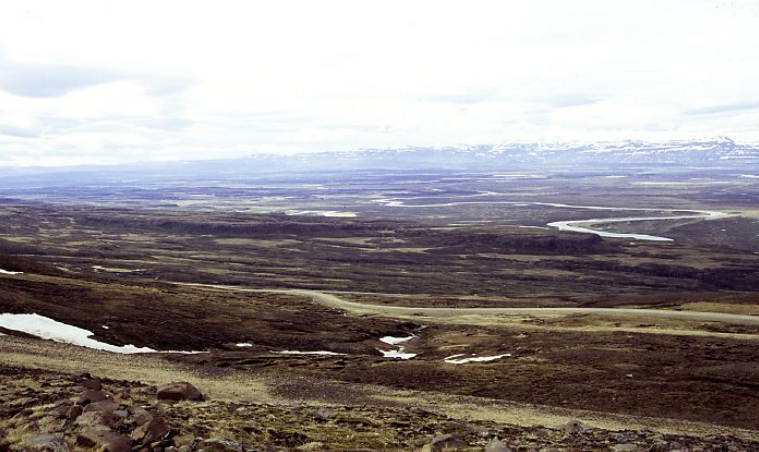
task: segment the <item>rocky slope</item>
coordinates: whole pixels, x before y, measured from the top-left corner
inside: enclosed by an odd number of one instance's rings
[[[190,385],[179,384],[158,388],[134,381],[102,380],[88,374],[76,375],[0,366],[0,451],[47,451],[94,450],[110,452],[146,451],[181,452],[198,451],[219,452],[312,450],[337,451],[419,450],[436,451],[450,450],[495,452],[514,451],[612,451],[623,452],[646,451],[759,451],[759,443],[728,436],[696,437],[669,435],[647,431],[611,431],[594,428],[577,421],[570,421],[559,428],[523,427],[485,422],[466,422],[453,420],[442,414],[421,409],[358,405],[319,407],[302,404],[284,405],[216,400],[204,400],[200,392]]]

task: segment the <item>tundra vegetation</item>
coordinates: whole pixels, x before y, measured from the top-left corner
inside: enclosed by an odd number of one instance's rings
[[[0,449],[11,450],[355,450],[657,450],[759,450],[759,402],[759,182],[728,171],[556,172],[511,177],[487,172],[460,174],[446,171],[283,174],[229,178],[102,181],[96,184],[4,184],[0,192],[0,314],[33,314],[92,332],[92,339],[116,346],[148,347],[155,353],[123,355],[41,340],[35,332],[0,323]],[[599,232],[648,234],[672,240],[656,241],[557,231],[549,222],[592,220],[587,226]],[[163,385],[187,381],[203,395],[203,400],[166,400]],[[683,216],[679,219],[613,222],[604,219]],[[695,214],[697,210],[724,213],[710,219]]]

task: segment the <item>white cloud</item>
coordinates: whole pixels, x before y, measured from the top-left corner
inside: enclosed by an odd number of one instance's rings
[[[56,116],[63,118],[79,118],[84,119],[121,116],[155,116],[158,112],[158,100],[146,95],[142,88],[137,83],[129,81],[120,81],[103,84],[99,84],[69,93],[62,97],[56,104]]]
[[[286,0],[281,2],[71,1],[33,0],[0,4],[0,162],[107,161],[238,156],[262,151],[283,152],[431,144],[438,145],[523,140],[658,138],[723,135],[746,140],[759,140],[756,124],[759,95],[755,82],[759,77],[759,4],[751,0],[724,1],[696,0],[617,0],[538,0],[530,2],[466,1],[367,2]]]

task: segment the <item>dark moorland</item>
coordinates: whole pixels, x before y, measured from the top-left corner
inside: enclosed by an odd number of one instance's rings
[[[378,431],[399,424],[397,409],[440,396],[435,411],[459,419],[478,417],[512,425],[558,425],[558,419],[583,417],[615,431],[625,421],[631,430],[667,425],[670,431],[752,437],[759,427],[759,367],[756,349],[759,330],[759,183],[729,171],[502,174],[394,173],[263,176],[246,180],[198,180],[183,186],[170,181],[36,187],[6,186],[0,193],[0,269],[17,274],[0,274],[0,313],[35,313],[94,332],[96,340],[117,345],[130,344],[162,351],[205,351],[198,354],[158,354],[150,358],[197,378],[217,373],[263,382],[270,397],[303,403],[334,403],[342,420],[344,404],[361,404]],[[37,339],[6,328],[0,360],[5,374],[46,367],[64,388],[79,358],[36,350]],[[444,397],[473,397],[540,410],[545,417],[526,421],[484,410],[468,410]],[[548,223],[580,221],[597,231],[665,237],[673,241],[656,241],[559,231]],[[382,355],[399,347],[379,341],[384,336],[413,336],[401,350],[416,355],[409,360]],[[129,378],[160,382],[168,377],[140,370],[158,366],[135,361]],[[610,450],[605,444],[554,443],[570,450]],[[241,398],[243,388],[210,389],[220,400]],[[122,384],[117,370],[104,363],[99,368],[114,388]],[[611,218],[683,216],[668,220],[603,222]],[[266,436],[274,446],[296,447],[247,429],[237,440]],[[432,422],[442,434],[441,419],[421,415],[408,423]],[[481,362],[452,363],[455,357],[501,357]],[[411,435],[407,447],[418,447],[430,438]],[[306,415],[298,411],[280,415],[292,423]],[[286,354],[282,351],[332,352],[320,355]],[[724,213],[707,219],[694,211]],[[392,391],[413,391],[414,397]]]

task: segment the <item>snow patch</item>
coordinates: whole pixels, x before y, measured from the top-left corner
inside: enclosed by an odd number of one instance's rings
[[[405,337],[398,337],[386,336],[379,339],[382,342],[389,345],[398,345],[409,341],[415,338],[416,336],[412,334],[411,336]]]
[[[413,358],[418,354],[411,353],[407,353],[404,345],[400,345],[418,337],[412,333],[409,337],[400,337],[386,336],[379,339],[382,342],[386,344],[399,347],[397,350],[387,350],[377,349],[387,358],[396,358],[406,360]]]
[[[11,271],[0,269],[0,274],[9,275],[18,275],[23,274],[23,272],[19,272]]]
[[[404,347],[399,347],[399,350],[389,350],[389,351],[377,349],[382,353],[384,357],[389,358],[396,358],[406,360],[414,358],[418,354],[410,353],[406,353]]]
[[[342,218],[352,218],[357,217],[357,213],[355,212],[328,211],[316,210],[289,210],[285,212],[287,215],[294,216],[308,215],[313,216],[331,217]]]
[[[154,353],[157,351],[146,347],[137,347],[133,345],[117,346],[97,341],[89,337],[94,334],[87,330],[60,322],[37,314],[7,314],[0,314],[0,326],[10,330],[19,331],[44,339],[81,346],[88,348],[123,354],[146,353]]]
[[[253,345],[249,343],[239,343],[235,345],[238,347],[252,347]]]
[[[505,357],[509,357],[513,356],[509,353],[500,355],[478,357],[474,356],[467,358],[458,358],[465,355],[463,354],[459,354],[450,356],[444,359],[444,362],[451,364],[464,364],[472,362],[488,362],[497,360]]]
[[[137,347],[131,344],[120,346],[104,343],[91,338],[94,333],[85,329],[70,325],[36,314],[18,314],[2,313],[0,317],[0,326],[10,330],[22,332],[43,339],[80,346],[92,349],[122,354],[151,353],[192,354],[207,353],[204,351],[160,351],[145,347]]]

